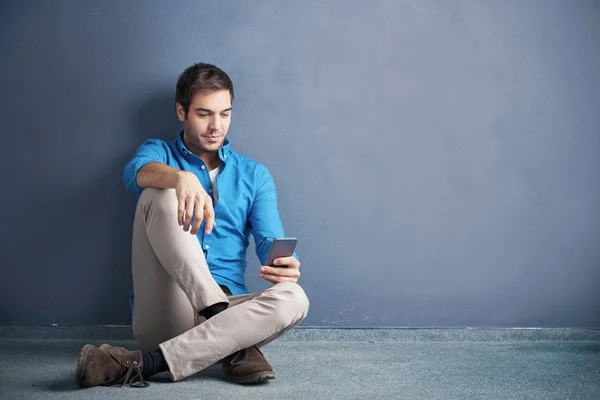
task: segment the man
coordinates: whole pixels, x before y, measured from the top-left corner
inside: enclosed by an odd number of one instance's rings
[[[125,187],[139,196],[134,222],[132,249],[132,268],[135,297],[132,325],[134,336],[146,350],[134,351],[106,344],[99,347],[87,345],[82,349],[76,373],[76,382],[83,387],[119,384],[146,386],[145,379],[159,372],[168,371],[172,380],[178,381],[220,361],[226,378],[239,383],[251,383],[275,378],[273,370],[259,349],[303,320],[308,312],[309,302],[303,290],[297,283],[300,264],[296,256],[279,258],[274,262],[277,267],[261,266],[259,276],[274,284],[261,293],[249,294],[244,282],[245,260],[250,233],[254,236],[258,259],[264,264],[272,239],[285,236],[277,208],[277,197],[273,180],[266,167],[233,151],[226,136],[229,128],[234,96],[232,82],[225,72],[212,65],[199,63],[188,68],[179,77],[176,89],[176,111],[184,129],[174,141],[145,140],[124,169]]]

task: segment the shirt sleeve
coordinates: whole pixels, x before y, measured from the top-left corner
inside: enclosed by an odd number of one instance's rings
[[[151,162],[158,162],[167,163],[167,155],[161,140],[157,139],[146,139],[138,148],[132,159],[127,163],[124,169],[123,178],[126,190],[139,194],[141,194],[143,190],[136,182],[137,175],[140,169],[145,165]]]
[[[279,215],[278,208],[276,189],[273,179],[267,168],[263,166],[257,169],[256,178],[257,185],[256,194],[250,212],[250,218],[251,230],[255,242],[256,254],[262,266],[265,263],[273,238],[279,238],[284,237],[284,229]],[[293,256],[298,260],[298,255],[294,252]]]

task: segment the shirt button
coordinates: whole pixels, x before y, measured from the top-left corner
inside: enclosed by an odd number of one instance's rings
[[[212,193],[213,190],[211,189],[209,189],[209,193]]]
[[[203,169],[204,171],[205,167],[204,164],[203,166],[202,164],[201,169]]]
[[[205,249],[209,249],[209,245],[205,245],[204,247]]]

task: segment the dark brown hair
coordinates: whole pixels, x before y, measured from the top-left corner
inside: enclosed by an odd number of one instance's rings
[[[186,119],[188,114],[190,104],[195,93],[200,92],[205,92],[209,93],[221,90],[229,90],[232,103],[234,98],[233,85],[231,80],[227,74],[222,70],[214,65],[203,63],[196,63],[185,70],[178,78],[176,89],[176,100],[184,108]]]

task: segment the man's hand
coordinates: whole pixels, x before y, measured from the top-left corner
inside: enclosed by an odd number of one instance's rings
[[[178,202],[178,221],[180,226],[183,226],[184,232],[190,230],[190,234],[195,234],[199,231],[203,218],[205,221],[205,233],[209,235],[216,224],[214,221],[214,211],[211,197],[206,192],[196,176],[192,172],[180,171],[175,189]],[[190,227],[191,221],[195,211],[194,224]]]
[[[283,257],[273,260],[276,267],[268,266],[261,266],[259,276],[268,281],[275,283],[288,281],[291,282],[297,282],[301,274],[299,270],[300,266],[300,262],[292,256],[288,257]]]

